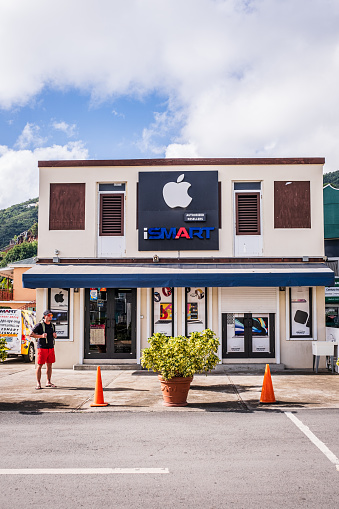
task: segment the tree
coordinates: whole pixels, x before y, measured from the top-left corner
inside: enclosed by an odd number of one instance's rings
[[[38,224],[36,221],[31,228],[30,228],[29,232],[30,230],[30,232],[33,237],[37,237],[38,233]]]
[[[9,263],[17,261],[36,256],[37,254],[37,240],[32,242],[23,242],[20,244],[16,245],[6,253],[1,253],[4,255],[0,263],[0,267],[6,267]]]
[[[330,184],[333,186],[331,187],[339,188],[339,170],[331,172],[330,172],[323,175],[323,184],[325,185]]]

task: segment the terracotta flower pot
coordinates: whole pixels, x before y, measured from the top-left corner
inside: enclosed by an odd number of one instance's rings
[[[161,375],[157,375],[161,383],[161,388],[163,396],[165,406],[187,406],[187,397],[193,377],[176,377],[171,379],[167,381],[163,379]]]

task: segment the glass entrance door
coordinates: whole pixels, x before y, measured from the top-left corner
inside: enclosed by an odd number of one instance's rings
[[[134,359],[136,356],[136,328],[135,324],[136,304],[136,289],[91,288],[86,290],[85,319],[85,358],[115,359],[116,358],[129,358]]]
[[[222,340],[223,358],[267,358],[275,356],[275,315],[271,313],[251,314],[253,313],[224,313],[222,316]]]

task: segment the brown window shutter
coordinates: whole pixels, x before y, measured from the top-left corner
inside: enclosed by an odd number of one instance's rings
[[[85,230],[85,183],[50,183],[50,199],[49,222],[49,230]]]
[[[236,193],[236,235],[260,235],[260,193]]]
[[[119,194],[100,194],[100,236],[124,236],[124,194]]]
[[[274,181],[274,228],[311,228],[311,214],[310,191],[310,181]]]

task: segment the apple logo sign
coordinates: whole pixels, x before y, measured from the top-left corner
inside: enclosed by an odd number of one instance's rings
[[[169,182],[163,186],[163,197],[166,204],[171,208],[179,207],[186,208],[191,202],[193,198],[188,195],[188,190],[191,184],[187,182],[183,182],[184,174],[182,174],[178,177],[176,182]]]
[[[64,296],[61,291],[57,294],[55,294],[54,299],[57,303],[62,303],[64,300]]]

